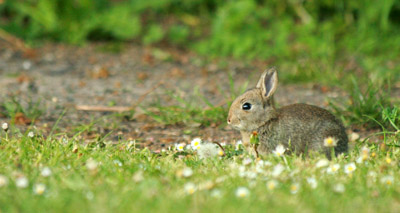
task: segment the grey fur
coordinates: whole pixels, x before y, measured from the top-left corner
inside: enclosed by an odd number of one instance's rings
[[[254,130],[258,133],[260,144],[258,148],[259,153],[263,154],[270,153],[279,143],[288,148],[290,152],[295,152],[296,154],[305,153],[309,151],[315,151],[323,153],[330,157],[331,153],[331,148],[324,146],[324,139],[331,137],[335,138],[338,142],[335,148],[335,155],[348,152],[348,140],[343,123],[328,111],[319,107],[305,104],[295,104],[286,106],[279,109],[275,108],[272,96],[276,89],[277,85],[277,77],[276,70],[273,68],[266,71],[262,74],[257,87],[246,92],[240,96],[233,102],[228,115],[228,124],[241,131],[243,143],[249,145],[249,136]],[[253,104],[251,110],[242,111],[241,106],[246,102]],[[261,81],[265,85],[260,85]]]

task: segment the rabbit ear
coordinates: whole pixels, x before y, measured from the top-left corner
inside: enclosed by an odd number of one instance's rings
[[[277,73],[275,68],[273,66],[272,68],[265,70],[261,76],[257,84],[256,88],[260,88],[261,89],[265,99],[268,98],[270,98],[274,93],[277,87],[278,81]]]

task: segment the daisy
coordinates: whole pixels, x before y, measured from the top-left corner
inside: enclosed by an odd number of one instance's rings
[[[49,167],[46,167],[41,170],[41,175],[44,177],[49,177],[52,173],[52,172]]]
[[[318,161],[315,166],[317,167],[315,168],[320,168],[325,167],[329,165],[329,160],[325,159],[322,159]]]
[[[31,131],[30,131],[27,136],[30,138],[33,138],[35,136],[33,132]]]
[[[290,190],[291,194],[295,194],[299,191],[300,187],[299,183],[294,183],[290,186]]]
[[[120,161],[116,159],[117,160],[113,160],[114,165],[116,165],[120,167],[124,166],[122,165],[124,164]]]
[[[283,155],[285,151],[285,149],[283,145],[279,144],[275,149],[273,152],[276,156],[280,157],[283,156]]]
[[[2,175],[0,175],[0,187],[6,186],[8,184],[8,180],[6,176]]]
[[[184,150],[185,144],[184,143],[180,143],[175,145],[175,149],[180,152],[183,152]]]
[[[252,159],[250,158],[245,158],[242,163],[244,163],[242,164],[246,166],[252,163]]]
[[[18,177],[15,182],[15,183],[18,188],[26,188],[28,185],[28,179],[26,177],[22,176],[20,177]]]
[[[98,163],[94,160],[91,158],[86,161],[86,166],[88,170],[92,171],[96,169],[98,165]]]
[[[278,177],[285,169],[285,167],[283,165],[279,164],[277,164],[274,168],[272,172],[272,176],[274,177]]]
[[[211,191],[211,197],[218,198],[222,197],[222,194],[220,190],[219,189],[215,189]]]
[[[199,149],[202,142],[203,141],[199,138],[194,138],[191,142],[191,146],[193,150],[197,150]]]
[[[249,196],[250,192],[246,187],[238,187],[236,190],[235,194],[237,198],[238,197],[241,198]]]
[[[337,172],[340,168],[340,165],[338,164],[334,164],[330,166],[329,166],[326,171],[328,174],[333,174]]]
[[[345,186],[343,184],[339,183],[333,186],[333,191],[339,193],[343,193],[345,190]]]
[[[361,156],[363,160],[367,160],[369,157],[370,149],[365,146],[361,149]]]
[[[193,170],[192,169],[187,167],[188,168],[184,168],[182,171],[182,176],[186,178],[192,176],[193,172]]]
[[[267,182],[267,187],[269,190],[273,190],[278,186],[278,182],[275,180],[271,180]]]
[[[314,189],[318,186],[318,182],[317,181],[314,177],[309,177],[308,179],[307,177],[307,182],[310,186],[313,190]]]
[[[345,164],[344,170],[346,174],[350,174],[354,172],[356,170],[356,166],[354,162],[353,162],[351,163],[350,163],[346,165]]]
[[[45,192],[46,188],[44,184],[36,184],[34,187],[34,193],[38,195],[41,195]]]
[[[194,183],[188,182],[190,183],[186,183],[184,186],[184,190],[187,194],[191,195],[192,194],[196,191],[196,187]]]
[[[243,148],[243,144],[241,140],[238,140],[236,143],[236,148],[234,149],[239,150],[242,146]]]
[[[387,176],[382,177],[380,181],[381,181],[382,184],[389,186],[393,185],[394,181],[394,177],[389,175]]]
[[[329,138],[325,138],[324,141],[324,146],[327,147],[333,147],[337,146],[337,144],[338,140],[336,138],[332,137],[327,137]]]

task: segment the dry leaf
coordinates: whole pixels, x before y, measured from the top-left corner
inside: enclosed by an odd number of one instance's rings
[[[14,121],[15,124],[19,124],[28,125],[32,123],[32,121],[23,114],[24,113],[19,112],[15,114]]]

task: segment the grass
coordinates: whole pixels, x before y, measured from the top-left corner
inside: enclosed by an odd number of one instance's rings
[[[10,118],[15,122],[19,119],[27,120],[27,119],[32,121],[33,122],[37,119],[43,114],[44,110],[42,106],[41,105],[41,101],[39,100],[33,101],[35,100],[29,99],[28,101],[24,102],[21,100],[17,98],[17,96],[12,95],[4,101],[0,103],[0,115],[2,114]]]
[[[86,145],[61,133],[46,138],[33,130],[34,136],[29,138],[28,132],[21,132],[12,125],[7,133],[2,130],[0,146],[2,152],[0,159],[1,188],[0,207],[1,212],[99,212],[127,212],[131,211],[146,212],[222,212],[264,211],[267,209],[273,212],[309,212],[354,211],[393,212],[398,210],[400,187],[398,176],[399,169],[397,160],[400,156],[397,147],[389,144],[398,143],[400,135],[392,133],[378,146],[357,141],[355,149],[346,156],[333,159],[328,165],[339,164],[341,168],[334,174],[327,174],[326,167],[317,168],[316,163],[325,157],[317,155],[306,158],[299,156],[286,155],[282,158],[271,155],[261,157],[265,165],[244,151],[237,151],[233,145],[225,145],[226,157],[214,157],[202,159],[199,151],[186,150],[182,152],[173,149],[157,154],[146,149],[138,150],[132,142],[124,141],[114,145],[108,143],[104,146]],[[354,172],[349,174],[345,173],[345,166],[358,160],[360,156],[365,156],[365,161],[357,164]],[[239,187],[244,187],[249,190],[247,196],[237,198],[236,193]],[[25,187],[18,187],[15,181],[22,177],[26,177],[29,184]],[[272,175],[278,164],[282,165],[284,169],[280,174]],[[307,180],[312,176],[318,185],[313,189]],[[276,181],[277,185],[274,189],[267,187],[268,181]],[[360,151],[362,146],[369,146],[369,152]],[[339,191],[337,184],[344,186],[344,192]],[[52,174],[44,173],[45,168],[49,168]],[[293,193],[294,186],[298,186],[298,191]],[[45,188],[42,194],[38,185]]]
[[[367,128],[379,128],[383,129],[392,128],[397,128],[396,125],[398,118],[397,109],[390,100],[390,88],[385,88],[379,84],[373,82],[369,80],[363,87],[359,86],[363,83],[356,80],[354,76],[351,78],[352,82],[348,89],[349,93],[349,97],[344,101],[342,97],[340,101],[330,100],[330,106],[333,108],[336,115],[342,118],[345,123],[350,124],[361,125]]]

